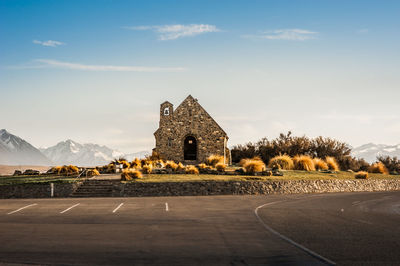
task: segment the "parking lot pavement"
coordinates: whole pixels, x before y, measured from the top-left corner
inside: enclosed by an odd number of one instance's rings
[[[0,200],[0,241],[8,244],[0,246],[0,262],[7,263],[52,264],[101,264],[105,265],[126,264],[141,264],[214,265],[229,264],[238,265],[247,264],[302,263],[306,265],[320,265],[319,261],[265,231],[252,213],[253,208],[261,202],[265,202],[266,197],[221,196],[217,197],[177,197],[135,198],[88,198]],[[16,212],[12,212],[26,206],[30,206]]]
[[[400,260],[399,245],[400,234],[399,230],[400,192],[382,192],[378,193],[347,193],[303,195],[170,197],[116,198],[17,199],[1,200],[0,205],[0,258],[0,263],[103,265],[149,264],[178,265],[266,265],[270,264],[325,265],[334,262],[341,264],[363,264],[368,262],[394,264]]]

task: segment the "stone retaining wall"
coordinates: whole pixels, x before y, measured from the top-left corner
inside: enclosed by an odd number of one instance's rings
[[[51,198],[51,186],[49,182],[44,184],[30,184],[10,185],[6,185],[0,186],[0,198]],[[69,197],[76,189],[82,182],[77,182],[75,183],[54,183],[54,197]]]
[[[400,190],[400,177],[399,179],[369,180],[288,180],[276,181],[272,180],[264,181],[231,181],[221,182],[217,181],[197,182],[176,182],[154,183],[142,183],[138,182],[126,183],[118,183],[114,185],[114,189],[113,196],[119,197],[152,196],[184,196],[207,195],[251,195],[274,194],[311,193],[339,192],[382,191]]]
[[[113,191],[112,196],[117,197],[165,196],[191,196],[214,195],[253,195],[276,194],[311,193],[342,192],[383,191],[389,191],[400,190],[400,178],[396,179],[391,179],[349,180],[292,180],[242,181],[218,181],[196,182],[178,182],[150,183],[134,182],[122,183],[118,181],[113,182]],[[0,186],[0,198],[51,198],[51,189],[50,184],[24,184],[22,185],[16,185]],[[82,182],[75,183],[54,183],[54,197],[69,197],[77,188]]]

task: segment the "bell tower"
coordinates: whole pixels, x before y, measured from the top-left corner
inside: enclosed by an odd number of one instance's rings
[[[159,125],[161,126],[164,125],[170,121],[172,121],[171,120],[173,113],[173,104],[169,103],[171,102],[166,101],[160,105],[160,121]]]

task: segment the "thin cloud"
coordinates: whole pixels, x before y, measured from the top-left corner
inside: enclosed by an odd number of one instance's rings
[[[34,64],[30,64],[19,66],[9,68],[16,69],[31,69],[46,68],[65,69],[85,71],[104,71],[127,72],[177,72],[184,71],[186,68],[178,67],[156,67],[134,66],[126,66],[104,65],[90,65],[78,63],[65,62],[56,60],[46,59],[38,59],[34,60]]]
[[[214,25],[204,24],[191,24],[187,25],[177,24],[172,25],[150,26],[143,26],[123,27],[123,28],[131,30],[141,31],[146,30],[151,30],[157,33],[159,40],[173,40],[184,37],[194,36],[206,33],[217,32],[221,31]]]
[[[369,29],[364,28],[366,29],[361,29],[357,31],[357,33],[362,34],[367,34],[369,31]]]
[[[279,30],[265,31],[260,34],[256,35],[245,35],[241,37],[250,38],[255,38],[273,40],[283,40],[298,41],[302,41],[311,39],[315,39],[318,32],[311,31],[302,29],[277,29]]]
[[[65,45],[65,43],[59,41],[49,40],[45,41],[33,40],[34,45],[35,44],[38,44],[43,46],[52,47],[56,47],[61,45]]]

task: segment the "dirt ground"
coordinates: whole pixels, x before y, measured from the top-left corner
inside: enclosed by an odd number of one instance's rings
[[[41,166],[23,165],[0,165],[0,175],[12,175],[16,169],[17,170],[24,171],[24,170],[29,169],[39,170],[40,172],[44,172],[48,170],[51,167],[47,166]]]

